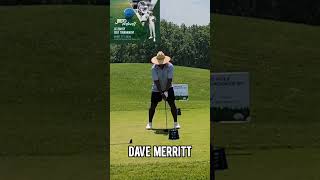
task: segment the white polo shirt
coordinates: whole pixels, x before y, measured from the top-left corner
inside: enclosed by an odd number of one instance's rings
[[[164,91],[167,85],[168,79],[173,79],[174,66],[170,63],[167,63],[162,70],[158,65],[155,65],[155,63],[152,67],[152,79],[153,81],[152,92],[159,92],[159,91],[154,81],[159,80],[162,91]],[[172,83],[171,86],[172,88]]]

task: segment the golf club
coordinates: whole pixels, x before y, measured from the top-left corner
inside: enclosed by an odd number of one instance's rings
[[[166,127],[165,131],[167,132],[168,131],[167,124],[167,116],[166,103],[166,99],[165,102],[165,111],[166,123]]]

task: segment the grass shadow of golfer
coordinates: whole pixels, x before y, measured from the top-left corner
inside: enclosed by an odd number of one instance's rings
[[[169,133],[170,129],[151,129],[153,130],[155,134],[163,135],[167,136]]]

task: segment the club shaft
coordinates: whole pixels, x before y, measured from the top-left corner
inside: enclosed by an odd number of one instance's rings
[[[167,115],[166,104],[166,100],[165,103],[165,110],[166,122],[166,129],[168,129],[167,126]]]

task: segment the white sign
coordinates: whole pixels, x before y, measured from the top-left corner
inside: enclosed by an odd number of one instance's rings
[[[176,100],[188,100],[189,96],[188,89],[188,84],[173,84],[173,87]]]
[[[230,72],[226,73],[213,73],[211,76],[211,96],[210,100],[211,106],[211,115],[212,121],[225,122],[231,122],[235,121],[240,122],[245,122],[250,120],[250,115],[249,80],[249,73],[245,72]]]

